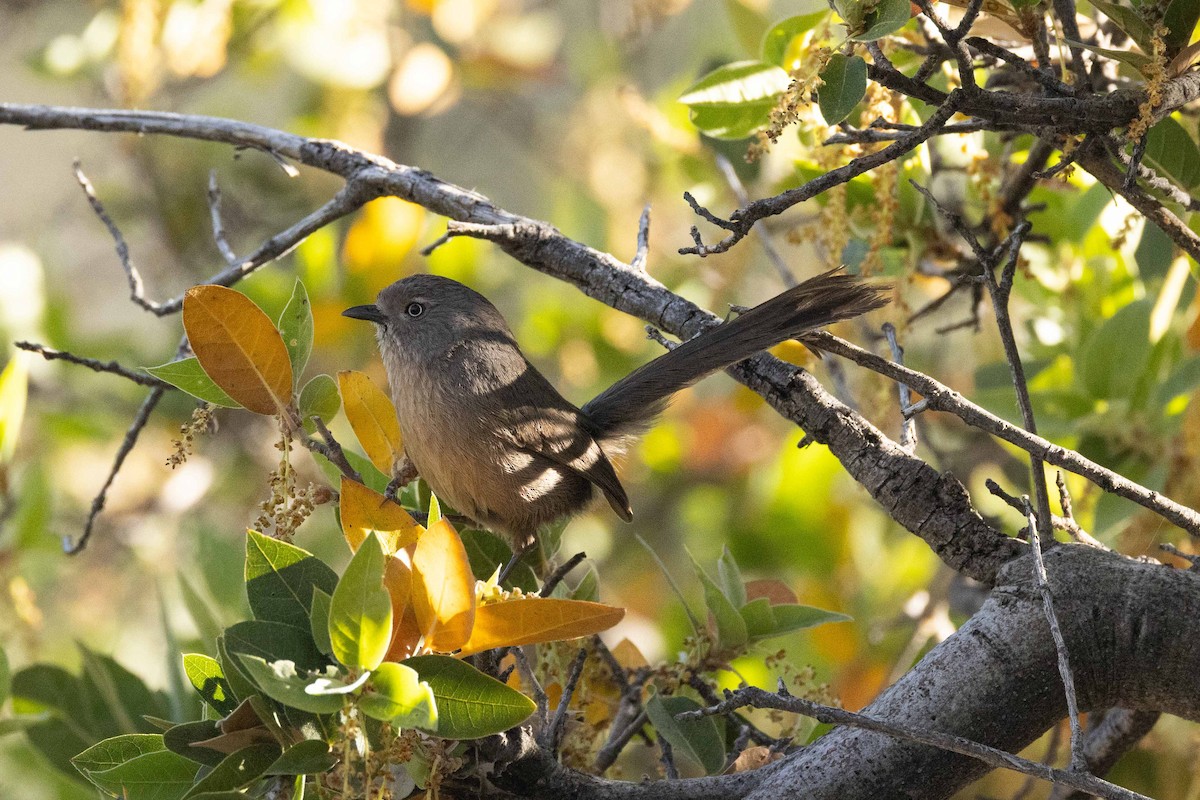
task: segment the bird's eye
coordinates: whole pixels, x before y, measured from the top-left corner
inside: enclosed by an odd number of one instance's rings
[[[424,312],[424,305],[418,302],[410,302],[406,308],[407,315],[413,318],[420,317]]]

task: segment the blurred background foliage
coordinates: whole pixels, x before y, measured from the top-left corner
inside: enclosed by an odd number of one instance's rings
[[[680,196],[685,189],[719,213],[738,204],[717,157],[727,157],[753,197],[775,193],[856,155],[854,148],[818,146],[828,131],[814,108],[757,163],[745,163],[746,142],[703,139],[676,98],[714,66],[758,55],[760,41],[773,22],[821,6],[759,0],[407,0],[64,0],[52,3],[0,1],[0,96],[9,101],[143,108],[218,115],[350,143],[479,191],[507,209],[544,220],[593,247],[631,259],[642,205],[654,209],[648,267],[654,277],[712,310],[761,301],[783,288],[776,269],[753,240],[705,261],[676,255],[695,219]],[[628,637],[650,659],[674,659],[688,631],[685,614],[632,534],[643,536],[696,600],[688,553],[710,566],[727,544],[749,578],[781,578],[806,603],[853,615],[856,621],[794,635],[737,662],[743,678],[770,686],[782,663],[806,667],[848,708],[860,708],[970,612],[958,585],[921,542],[891,523],[821,445],[796,449],[802,435],[731,380],[719,376],[679,396],[663,420],[626,458],[622,471],[637,517],[627,528],[602,507],[567,527],[564,552],[586,551],[599,565],[602,599],[630,610],[616,637]],[[12,367],[9,394],[0,389],[0,457],[9,504],[0,543],[0,643],[16,667],[41,660],[78,668],[81,642],[162,687],[178,667],[175,642],[198,650],[203,618],[240,619],[242,542],[276,459],[274,426],[252,414],[228,412],[182,468],[163,465],[193,402],[177,392],[162,403],[118,477],[90,548],[76,558],[62,556],[61,539],[75,537],[144,391],[117,378],[31,358]],[[181,140],[0,128],[0,339],[30,339],[87,356],[144,367],[170,360],[181,334],[177,317],[159,320],[133,306],[111,245],[70,174],[76,155],[130,243],[152,299],[172,297],[220,269],[205,200],[208,174],[215,169],[229,240],[241,255],[326,200],[338,183],[306,170],[293,179],[265,154]],[[1190,401],[1200,380],[1193,267],[1125,205],[1080,173],[1035,190],[1034,241],[1027,246],[1013,310],[1044,434],[1194,507],[1199,500],[1200,413]],[[498,303],[530,357],[568,397],[580,403],[658,351],[640,324],[514,262],[489,245],[460,237],[422,257],[445,223],[413,205],[387,198],[324,230],[238,287],[275,316],[299,274],[313,299],[317,340],[310,373],[360,367],[384,381],[370,332],[339,314],[403,275],[426,269],[468,282]],[[893,307],[841,333],[880,350],[879,322],[898,324],[909,363],[1011,420],[1017,417],[1007,368],[987,312],[975,331],[967,292],[914,323],[906,317],[946,291],[946,233],[904,179],[955,182],[968,216],[983,214],[1006,159],[1021,161],[1030,141],[975,134],[953,137],[766,225],[797,278],[845,261],[901,285]],[[1022,455],[944,418],[922,417],[920,454],[963,480],[980,510],[1014,532],[1023,522],[982,487],[990,476],[1015,493],[1027,489]],[[1199,797],[1196,732],[1166,720],[1113,779],[1156,797]],[[1110,545],[1137,555],[1182,537],[1162,521],[1069,478],[1079,522]],[[783,348],[894,437],[900,421],[893,385],[840,364],[810,364],[800,348]],[[25,798],[89,796],[40,765],[19,736],[0,739],[0,796]],[[296,542],[336,564],[346,560],[331,511],[319,508]],[[869,95],[850,120],[868,122],[894,100]],[[1019,778],[995,774],[985,787],[993,797],[1016,790]],[[29,395],[22,424],[16,396],[26,369]],[[926,109],[891,108],[912,121]]]

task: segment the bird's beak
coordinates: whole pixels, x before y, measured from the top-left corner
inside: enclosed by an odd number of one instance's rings
[[[379,324],[385,324],[386,318],[382,311],[374,304],[367,305],[360,305],[351,307],[343,311],[342,315],[347,317],[364,320]]]

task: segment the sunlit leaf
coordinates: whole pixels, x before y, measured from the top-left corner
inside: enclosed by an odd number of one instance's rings
[[[343,664],[354,669],[374,669],[383,659],[388,649],[392,625],[392,608],[388,594],[383,587],[385,557],[378,534],[370,534],[358,549],[347,566],[332,596],[329,620],[330,640],[335,657]]]
[[[678,100],[689,107],[693,124],[710,136],[728,139],[745,138],[768,123],[768,117],[780,94],[786,90],[791,82],[790,75],[778,66],[758,61],[742,61],[722,66],[704,76],[685,91]]]
[[[352,550],[357,550],[363,540],[373,531],[379,534],[385,554],[390,556],[416,541],[423,529],[400,505],[356,481],[343,476],[340,487],[339,512],[343,533]]]
[[[314,588],[331,594],[339,579],[334,571],[310,553],[294,545],[264,535],[254,530],[247,530],[245,578],[249,604],[256,619],[280,622],[299,627],[309,626],[311,604]]]
[[[206,655],[195,653],[190,653],[183,656],[183,664],[186,677],[204,701],[222,716],[232,712],[237,707],[237,701],[218,661]]]
[[[448,521],[442,519],[428,528],[418,539],[413,557],[413,606],[420,629],[425,634],[427,646],[436,651],[451,652],[463,646],[470,637],[475,617],[475,579],[461,539]]]
[[[294,285],[293,292],[279,319],[278,330],[282,338],[288,354],[293,376],[294,384],[298,382],[305,369],[311,353],[313,341],[313,319],[310,302],[303,284],[298,278]]]
[[[823,84],[818,89],[818,106],[827,125],[836,125],[845,119],[854,109],[866,94],[867,70],[866,62],[858,56],[847,57],[840,53],[834,53],[820,74]]]
[[[762,62],[776,65],[786,70],[791,70],[797,65],[789,62],[790,48],[795,38],[812,29],[829,17],[829,10],[823,10],[812,13],[791,17],[774,25],[764,36],[761,47]]]
[[[436,730],[438,717],[434,693],[429,684],[421,681],[419,675],[412,667],[397,663],[385,662],[372,672],[358,703],[363,713],[372,718],[387,722],[399,728],[417,727],[428,730]]]
[[[298,403],[298,409],[302,420],[315,416],[327,421],[336,416],[341,406],[341,400],[335,379],[327,374],[318,374],[308,381],[300,391]]]
[[[513,646],[569,639],[594,634],[612,627],[624,617],[625,609],[591,602],[549,598],[525,598],[487,604],[476,608],[474,629],[459,655],[463,656],[503,646]]]
[[[433,690],[438,716],[437,736],[449,739],[473,739],[505,731],[525,721],[536,708],[534,702],[514,689],[480,672],[465,662],[449,656],[427,655],[408,659],[403,663],[416,671],[422,681],[427,682]]]
[[[270,662],[256,656],[240,655],[240,661],[256,684],[267,696],[287,706],[317,714],[325,714],[334,713],[341,709],[344,701],[338,694],[314,694],[304,691],[313,682],[315,678],[298,673],[293,662],[285,660]]]
[[[0,374],[0,464],[6,464],[11,461],[18,440],[26,403],[28,388],[28,372],[27,355],[23,352],[14,355]]]
[[[340,371],[337,376],[344,412],[359,442],[374,466],[387,476],[392,474],[403,453],[402,438],[394,406],[385,393],[364,373],[356,371]]]
[[[707,774],[715,774],[723,768],[725,760],[724,739],[713,717],[703,717],[693,720],[677,720],[674,715],[687,711],[697,710],[701,707],[691,699],[680,696],[665,697],[656,693],[645,704],[646,713],[658,734],[668,741],[676,754],[682,754],[703,768]]]
[[[183,323],[192,349],[207,375],[233,399],[249,410],[262,414],[274,415],[291,401],[293,376],[286,346],[270,319],[249,298],[231,289],[213,285],[200,285],[187,291],[183,306]]]
[[[142,368],[145,372],[210,405],[228,408],[242,408],[241,404],[234,400],[206,374],[195,356],[171,361],[158,366]]]

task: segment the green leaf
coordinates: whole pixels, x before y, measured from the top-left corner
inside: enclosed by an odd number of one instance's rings
[[[798,65],[785,63],[789,47],[794,39],[813,28],[830,15],[828,9],[792,17],[775,24],[764,36],[761,48],[762,62],[776,65],[786,70],[792,69]]]
[[[1178,398],[1191,396],[1200,386],[1200,356],[1192,356],[1177,364],[1167,379],[1156,386],[1154,390],[1152,409],[1161,414],[1167,413],[1166,407]]]
[[[245,575],[247,594],[255,619],[279,622],[298,627],[310,627],[310,611],[314,588],[331,593],[338,582],[336,573],[308,551],[249,529],[247,533]]]
[[[322,654],[332,655],[333,651],[329,631],[329,621],[332,598],[331,594],[324,592],[318,587],[314,586],[311,607],[310,625],[314,642]]]
[[[569,599],[590,602],[599,602],[599,577],[594,565],[589,564],[583,576],[575,587],[570,593]]]
[[[358,702],[359,709],[368,716],[400,728],[411,728],[416,727],[428,730],[437,730],[438,712],[433,691],[428,682],[422,682],[414,669],[403,664],[385,662],[373,671]]]
[[[1105,0],[1091,0],[1091,5],[1104,14],[1118,27],[1123,31],[1147,54],[1153,52],[1153,32],[1151,26],[1133,9]]]
[[[218,661],[206,655],[193,653],[183,655],[184,671],[189,681],[206,703],[222,716],[229,715],[237,706],[237,701]]]
[[[74,716],[72,712],[75,704],[84,690],[78,678],[60,667],[47,664],[35,664],[15,672],[11,680],[10,689],[13,699],[13,709],[16,713],[29,714],[51,709],[65,716]]]
[[[378,533],[372,532],[355,553],[333,592],[329,620],[330,640],[334,655],[342,664],[355,669],[373,669],[382,662],[390,643],[392,628],[392,608],[389,595],[382,584],[385,567],[385,556]]]
[[[740,61],[720,67],[704,76],[685,91],[678,100],[689,107],[693,124],[709,136],[724,139],[743,139],[768,124],[770,111],[775,105],[780,94],[790,86],[791,79],[787,72],[775,65],[757,61]]]
[[[1190,190],[1200,183],[1200,151],[1192,137],[1182,125],[1169,115],[1148,130],[1145,155],[1146,161],[1158,171],[1171,179],[1182,188]]]
[[[294,663],[287,660],[268,662],[261,658],[244,654],[239,656],[242,664],[254,682],[268,697],[287,706],[316,714],[331,714],[341,710],[343,703],[343,698],[335,694],[309,694],[305,688],[314,683],[315,677],[299,674]]]
[[[163,733],[163,741],[166,748],[175,753],[205,766],[213,767],[225,759],[226,753],[204,746],[196,746],[196,742],[204,742],[220,737],[222,732],[218,722],[214,720],[188,722],[173,726]]]
[[[1151,346],[1149,331],[1153,297],[1128,304],[1099,326],[1087,339],[1080,355],[1080,372],[1084,387],[1095,399],[1112,399],[1130,397],[1150,356]]]
[[[858,31],[865,30],[866,3],[861,0],[832,0],[833,8],[845,23],[847,30],[851,33]]]
[[[193,356],[154,367],[144,367],[144,371],[172,385],[190,395],[213,405],[229,408],[241,408],[242,406],[231,398],[226,392],[216,385],[200,366],[198,359]]]
[[[255,694],[259,691],[247,675],[235,656],[230,651],[223,632],[217,639],[218,660],[222,671],[228,683],[236,701],[243,701]]]
[[[865,61],[857,56],[846,57],[840,53],[834,53],[820,75],[823,83],[818,89],[818,104],[826,124],[831,126],[840,123],[850,114],[862,99],[866,93],[867,67]]]
[[[254,620],[239,622],[226,629],[224,636],[225,644],[231,654],[247,654],[257,656],[267,661],[290,660],[301,670],[311,670],[318,669],[327,663],[313,642],[310,627],[306,619],[303,628],[272,621]],[[229,674],[228,664],[221,662],[228,678]]]
[[[205,792],[215,792],[236,790],[248,785],[262,776],[265,770],[278,759],[281,753],[281,747],[275,743],[256,743],[228,755],[210,772],[195,784],[183,797],[189,798]]]
[[[336,416],[341,406],[341,399],[336,380],[328,374],[318,374],[306,383],[300,393],[298,404],[299,412],[303,420],[315,416],[327,421]]]
[[[675,715],[687,711],[697,710],[701,707],[691,699],[680,696],[665,697],[656,693],[645,704],[646,713],[658,734],[667,740],[676,754],[682,754],[703,768],[707,774],[715,774],[723,768],[725,760],[724,740],[715,720],[711,717],[683,721],[675,719]]]
[[[1139,52],[1130,50],[1119,50],[1101,47],[1068,39],[1064,39],[1069,44],[1074,45],[1095,53],[1128,65],[1144,75],[1147,66],[1154,63],[1154,58]]]
[[[294,775],[319,774],[327,771],[335,765],[338,759],[332,753],[328,744],[322,740],[309,739],[300,742],[284,751],[281,756],[264,771],[263,775]]]
[[[911,8],[909,0],[880,0],[873,10],[864,17],[864,29],[862,33],[851,36],[852,40],[865,42],[877,40],[902,28],[911,19]]]
[[[780,635],[802,629],[828,623],[849,621],[853,618],[843,614],[797,604],[781,604],[770,607],[775,625],[774,629],[769,635],[760,638]]]
[[[739,612],[745,622],[749,638],[753,640],[774,635],[776,623],[768,598],[760,597],[741,606]]]
[[[511,550],[499,537],[489,531],[469,528],[459,532],[473,573],[478,580],[487,580],[496,570],[498,566],[502,567],[512,556]],[[506,587],[518,587],[528,593],[536,593],[538,585],[535,573],[528,563],[531,559],[523,559],[510,574],[504,583]]]
[[[310,302],[303,283],[297,278],[292,294],[279,319],[277,327],[285,345],[292,368],[294,387],[297,385],[310,357],[313,343],[313,319]]]
[[[74,776],[76,772],[71,760],[78,753],[95,743],[96,739],[90,736],[85,738],[82,734],[79,724],[69,724],[58,718],[52,718],[26,727],[25,735],[30,744],[51,764],[65,775]]]
[[[376,492],[381,494],[385,491],[390,479],[381,472],[366,458],[350,449],[345,449],[344,454],[348,462],[360,475],[364,484]],[[343,477],[340,469],[318,453],[311,453],[314,459],[331,484],[338,485]]]
[[[693,558],[693,567],[704,589],[705,603],[716,622],[718,648],[722,650],[737,649],[742,647],[749,641],[745,623],[735,607],[717,585]]]
[[[93,718],[104,723],[101,730],[107,735],[153,731],[153,727],[143,719],[144,714],[163,718],[170,715],[169,705],[163,693],[151,691],[141,679],[110,657],[93,651],[82,645],[79,646],[83,667],[81,677],[83,695],[93,710]]]
[[[171,800],[182,797],[191,786],[200,765],[165,749],[162,736],[155,734],[129,734],[107,739],[82,752],[72,760],[78,770],[101,790],[128,800]]]
[[[739,608],[747,603],[745,584],[739,568],[728,547],[724,546],[722,555],[718,561],[718,578],[720,582],[722,592],[735,608]]]
[[[1169,32],[1164,39],[1167,46],[1166,55],[1170,58],[1189,45],[1198,20],[1200,20],[1200,0],[1173,0],[1167,7],[1163,17],[1163,23]]]
[[[402,663],[416,671],[422,681],[427,682],[432,689],[436,704],[437,716],[437,736],[448,739],[473,739],[505,731],[521,723],[531,715],[536,707],[533,701],[503,683],[480,672],[468,664],[449,656],[427,655],[407,659]]]

